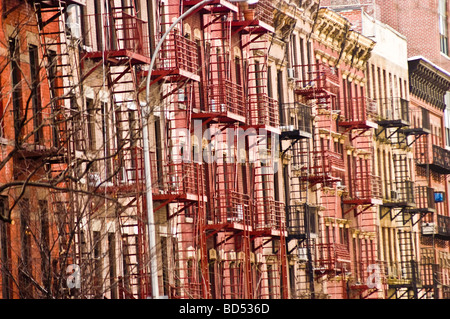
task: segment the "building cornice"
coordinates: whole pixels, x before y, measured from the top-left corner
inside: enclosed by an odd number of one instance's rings
[[[450,74],[444,70],[441,69],[429,61],[422,57],[416,57],[408,60],[410,83],[410,93],[439,109],[440,110],[444,110],[446,106],[445,103],[445,95],[448,90],[450,90]]]
[[[366,63],[370,57],[372,49],[375,45],[374,41],[366,37],[360,33],[352,29],[352,24],[343,16],[327,8],[321,8],[318,13],[317,26],[315,30],[315,33],[320,43],[336,52],[339,52],[338,62],[342,62],[362,70],[365,68]]]

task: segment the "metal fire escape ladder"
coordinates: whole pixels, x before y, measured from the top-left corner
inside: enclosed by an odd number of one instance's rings
[[[69,120],[73,113],[80,113],[78,103],[73,103],[79,90],[74,85],[74,77],[78,75],[78,68],[72,68],[79,65],[76,52],[72,52],[69,47],[72,40],[67,35],[65,16],[67,4],[60,0],[47,6],[37,1],[33,2],[39,35],[39,45],[48,82],[50,101],[48,107],[51,111],[51,117],[49,121],[52,128],[52,139],[51,143],[52,155],[49,159],[50,169],[48,173],[50,181],[57,180],[61,181],[55,186],[68,189],[63,191],[50,190],[50,209],[56,217],[57,223],[60,248],[59,268],[64,269],[67,265],[81,261],[82,256],[76,249],[76,242],[80,237],[76,230],[78,221],[75,212],[79,211],[77,207],[78,203],[76,192],[70,192],[78,186],[70,182],[65,176],[73,173],[68,171],[68,166],[75,159],[75,126],[81,124]]]

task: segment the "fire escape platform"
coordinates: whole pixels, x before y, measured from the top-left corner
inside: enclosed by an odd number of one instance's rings
[[[253,230],[251,233],[252,237],[279,237],[284,236],[282,237],[287,237],[287,231],[278,230],[274,229],[271,229],[267,228],[269,229]]]
[[[54,163],[62,163],[65,158],[65,150],[61,150],[54,147],[48,147],[40,145],[34,145],[28,144],[28,145],[24,143],[23,147],[19,149],[17,153],[19,158],[28,158],[33,159],[44,158],[48,161]]]
[[[229,111],[226,111],[222,112],[208,112],[192,113],[192,119],[209,119],[213,122],[220,123],[233,123],[237,122],[246,123],[246,117]]]
[[[238,222],[227,222],[229,223],[213,224],[209,224],[204,227],[205,230],[216,230],[222,232],[222,231],[233,230],[243,231],[244,230],[252,232],[251,231],[253,230],[251,226]]]
[[[341,121],[339,122],[339,126],[354,129],[378,129],[378,124],[372,121],[368,120],[364,120],[362,121]]]
[[[285,130],[281,129],[281,134],[280,138],[283,140],[288,140],[307,139],[312,138],[312,134],[308,132],[299,129]]]
[[[114,50],[91,52],[87,52],[83,54],[83,58],[92,59],[90,60],[96,61],[103,60],[112,64],[113,65],[123,65],[124,61],[128,62],[134,65],[139,64],[150,64],[151,60],[150,57],[145,56],[127,49],[120,50]]]
[[[383,200],[382,199],[372,198],[367,198],[363,199],[343,199],[342,202],[343,204],[358,205],[381,205],[383,204]]]
[[[152,73],[152,79],[156,79],[155,83],[156,82],[163,79],[170,77],[172,81],[177,82],[181,82],[186,80],[190,80],[198,82],[200,81],[200,76],[191,72],[181,69],[172,69],[170,70],[153,70]],[[141,73],[145,76],[148,74],[148,70]]]
[[[255,20],[247,21],[240,21],[236,20],[231,22],[231,25],[233,29],[235,29],[243,34],[255,34],[274,33],[275,29],[274,27],[260,20],[256,19]]]
[[[400,128],[405,127],[410,125],[410,122],[402,119],[399,119],[395,120],[381,120],[377,121],[377,124],[385,128]]]
[[[210,13],[231,12],[239,13],[238,12],[238,7],[230,2],[226,0],[212,0],[200,8],[201,12]],[[183,0],[183,5],[186,6],[192,6],[196,5],[202,1],[200,0]]]
[[[406,135],[424,135],[431,134],[431,130],[426,128],[408,128],[406,129],[402,129],[401,132]]]
[[[196,202],[201,200],[205,202],[207,202],[207,196],[205,195],[202,196],[200,195],[188,193],[180,194],[157,194],[153,193],[153,200],[157,201],[176,200],[182,202],[189,202],[193,201]]]
[[[433,171],[437,173],[447,175],[445,174],[450,174],[450,167],[445,165],[443,165],[436,163],[416,163],[417,166],[425,168],[428,168]]]
[[[383,200],[383,202],[381,205],[384,207],[394,208],[398,207],[403,208],[408,208],[415,209],[413,208],[417,205],[414,202],[410,201],[397,201],[387,200]]]
[[[244,126],[244,129],[251,128],[262,130],[266,130],[266,131],[274,133],[274,134],[281,135],[281,129],[278,127],[271,126],[266,124],[256,124],[254,125],[248,125]]]

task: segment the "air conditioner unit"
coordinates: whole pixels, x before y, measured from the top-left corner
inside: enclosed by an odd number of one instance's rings
[[[263,261],[263,257],[262,253],[257,253],[256,256],[256,262],[258,263],[262,263]]]
[[[292,81],[295,80],[295,70],[292,68],[287,68],[287,70],[288,80]]]
[[[96,187],[100,185],[101,183],[101,179],[99,174],[97,173],[89,173],[88,176],[88,185],[92,187]]]
[[[398,192],[395,190],[391,190],[390,194],[391,200],[397,200],[398,198]]]
[[[224,260],[225,258],[225,253],[223,249],[219,250],[218,254],[219,260]]]
[[[423,235],[432,235],[437,233],[436,228],[436,227],[435,223],[422,223],[422,228],[421,226],[422,234]]]
[[[230,261],[235,261],[236,259],[236,252],[232,251],[230,251],[227,253],[227,257],[229,258],[226,258]]]
[[[388,266],[388,277],[391,278],[398,278],[398,270],[396,265],[391,265],[393,266]]]
[[[209,260],[212,261],[216,261],[218,256],[216,255],[218,255],[216,250],[214,249],[210,249],[209,252]]]
[[[70,36],[71,36],[78,39],[81,38],[81,15],[80,10],[81,10],[80,6],[75,4],[72,4],[67,7],[67,17],[66,22],[67,30]]]
[[[307,248],[305,247],[299,247],[298,250],[298,257],[300,261],[306,261],[308,260],[307,253]]]
[[[194,248],[191,246],[187,248],[187,258],[190,259],[194,259],[195,257],[196,252]]]
[[[245,259],[245,253],[241,251],[242,252],[238,252],[237,255],[237,260],[243,262]]]
[[[256,260],[256,256],[255,253],[251,252],[250,253],[250,263],[253,264],[254,264]]]

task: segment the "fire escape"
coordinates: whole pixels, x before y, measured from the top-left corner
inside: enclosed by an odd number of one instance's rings
[[[105,184],[101,187],[94,190],[108,193],[117,198],[120,204],[116,211],[116,215],[120,229],[124,267],[124,277],[119,279],[120,298],[147,298],[151,294],[148,265],[149,261],[147,252],[146,221],[144,191],[143,153],[141,132],[140,109],[141,105],[138,94],[139,81],[136,73],[142,65],[149,64],[150,60],[148,44],[147,23],[136,16],[136,8],[130,7],[112,7],[105,13],[95,14],[86,16],[88,34],[87,41],[92,47],[82,53],[83,62],[84,80],[103,72],[105,81],[99,81],[98,90],[104,88],[108,90],[113,108],[115,127],[115,144],[112,150],[115,155],[112,164],[112,171],[117,172],[113,177],[110,185]]]
[[[410,159],[406,150],[415,143],[417,149],[423,147],[423,141],[427,140],[430,130],[430,126],[429,113],[424,109],[418,111],[411,110],[407,100],[400,98],[390,98],[392,99],[383,100],[381,104],[386,113],[383,119],[377,122],[382,127],[377,133],[378,138],[390,142],[393,147],[392,151],[393,161],[394,177],[389,194],[386,194],[386,199],[382,205],[387,209],[379,216],[382,218],[389,215],[392,221],[401,215],[403,220],[403,225],[406,225],[410,220],[413,226],[428,215],[435,211],[434,194],[434,189],[428,186],[420,185],[416,185],[412,180],[410,163]]]
[[[434,189],[427,185],[420,185],[412,180],[412,162],[409,149],[415,142],[416,156],[418,150],[424,145],[423,141],[429,140],[430,126],[429,114],[425,109],[419,110],[411,109],[408,101],[401,98],[389,98],[379,102],[384,113],[378,123],[381,129],[377,131],[377,138],[392,145],[393,178],[389,189],[387,189],[380,214],[380,220],[388,216],[390,220],[402,226],[397,232],[399,259],[397,263],[387,265],[387,270],[389,289],[393,291],[387,298],[418,298],[421,289],[429,289],[422,284],[429,280],[426,267],[419,264],[414,248],[414,238],[413,226],[423,219],[426,219],[436,211],[436,206],[434,198]],[[400,220],[396,217],[402,216]],[[423,268],[425,272],[421,274]]]
[[[352,230],[356,233],[362,234],[354,244],[354,259],[352,267],[352,279],[348,285],[350,298],[367,298],[377,291],[377,287],[370,287],[367,283],[368,275],[366,271],[370,265],[380,265],[376,259],[376,236],[377,232],[375,206],[382,204],[382,188],[381,177],[374,174],[374,160],[373,131],[379,127],[375,122],[377,112],[375,102],[363,96],[355,98],[346,96],[340,103],[340,115],[338,121],[338,125],[345,130],[343,134],[348,134],[351,143],[347,148],[347,153],[353,154],[349,159],[348,184],[347,190],[343,196],[342,202],[344,206],[343,216],[352,212],[357,221],[358,227]],[[373,237],[368,241],[367,236]]]
[[[294,272],[296,277],[294,285],[292,296],[296,298],[315,298],[313,261],[318,231],[318,207],[310,204],[308,196],[308,181],[306,177],[309,173],[308,167],[309,163],[308,158],[308,154],[305,150],[309,151],[312,135],[312,118],[311,107],[305,103],[298,102],[286,103],[279,105],[282,111],[280,120],[281,126],[281,143],[287,147],[282,150],[282,157],[288,156],[291,160],[289,179],[286,185],[289,191],[286,201],[286,215],[287,247],[292,247],[287,252],[288,256],[295,261],[295,265]]]
[[[45,140],[41,128],[34,135],[34,143],[20,150],[21,156],[35,160],[40,159],[46,162],[47,172],[49,183],[53,183],[56,188],[49,191],[49,211],[55,218],[59,236],[59,251],[58,268],[65,269],[68,265],[80,262],[81,255],[77,248],[77,242],[79,241],[77,224],[79,216],[79,202],[76,190],[79,186],[66,177],[73,175],[77,166],[75,162],[75,152],[76,146],[83,147],[79,129],[80,122],[70,121],[72,117],[78,118],[80,111],[77,99],[80,95],[79,90],[75,83],[79,76],[77,68],[72,68],[73,65],[79,65],[79,60],[76,51],[71,49],[72,40],[76,41],[66,31],[66,14],[68,6],[72,2],[51,1],[45,2],[38,1],[33,2],[39,35],[39,47],[46,71],[50,101],[49,106],[49,119],[40,119],[49,123],[39,123],[51,127],[51,140]]]
[[[311,240],[304,245],[309,259],[313,264],[309,267],[314,269],[314,276],[316,281],[325,276],[329,278],[346,274],[350,269],[350,253],[346,244],[337,240],[336,229],[333,225],[339,220],[340,204],[344,182],[345,170],[342,146],[342,134],[338,133],[337,121],[339,117],[339,106],[338,95],[340,88],[338,70],[322,63],[318,62],[314,64],[296,66],[299,74],[305,75],[297,80],[295,92],[298,98],[312,108],[313,119],[312,138],[311,144],[306,138],[302,140],[295,146],[298,150],[298,161],[298,167],[294,171],[299,177],[298,183],[300,192],[305,192],[307,188],[320,192],[321,202],[317,210],[305,203],[303,210],[310,213],[318,210],[322,210],[322,216],[317,219],[316,234],[317,239]],[[314,284],[310,284],[311,289]]]
[[[209,286],[208,263],[204,230],[207,202],[206,167],[202,162],[194,159],[191,150],[194,146],[191,139],[193,112],[199,108],[202,99],[200,87],[199,46],[186,35],[182,23],[175,27],[164,41],[151,76],[151,84],[157,83],[162,87],[161,96],[162,106],[155,110],[163,120],[161,126],[162,141],[161,150],[151,154],[152,170],[153,199],[155,203],[155,211],[165,208],[169,227],[176,229],[176,239],[174,252],[173,282],[164,284],[170,286],[169,298],[210,298],[209,290],[204,288]],[[159,1],[159,33],[156,38],[157,43],[176,18],[180,16],[182,12],[180,2],[174,1]],[[196,144],[197,150],[202,145]]]
[[[177,240],[175,283],[171,293],[171,298],[252,298],[280,297],[282,266],[284,262],[284,211],[281,203],[273,200],[273,173],[269,156],[265,153],[257,156],[268,156],[268,160],[261,165],[262,161],[250,164],[247,155],[242,158],[242,149],[247,154],[250,142],[262,141],[263,136],[256,136],[254,140],[247,138],[244,142],[236,135],[228,133],[228,129],[264,128],[274,130],[278,129],[277,119],[269,113],[276,103],[263,94],[258,97],[256,93],[262,93],[266,84],[266,57],[260,61],[259,51],[266,50],[263,35],[273,29],[259,20],[270,11],[267,1],[262,1],[252,8],[257,14],[250,20],[244,20],[238,7],[228,1],[218,0],[199,7],[190,17],[199,17],[202,24],[202,39],[191,40],[192,35],[181,25],[173,31],[162,47],[156,68],[152,73],[152,83],[162,83],[164,90],[162,97],[164,103],[166,152],[164,159],[153,158],[153,169],[157,171],[153,199],[160,202],[155,211],[167,205],[174,206],[168,214],[168,220],[173,220],[177,230]],[[161,33],[183,11],[199,2],[187,0],[181,3],[174,1],[160,3]],[[250,50],[251,45],[257,45],[246,66],[254,71],[248,73],[242,61],[238,64],[232,59],[235,45],[241,38],[250,41],[240,49]],[[191,135],[200,121],[203,134],[210,133],[208,146],[201,139],[192,145]],[[190,149],[200,152],[200,161],[192,161],[188,154]],[[279,252],[268,256],[266,246],[276,241],[273,248]],[[206,155],[202,152],[206,146],[210,152]],[[274,248],[279,242],[281,247]]]

